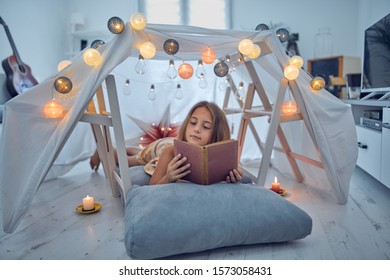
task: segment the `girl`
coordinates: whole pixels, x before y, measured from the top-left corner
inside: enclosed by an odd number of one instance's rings
[[[139,165],[145,165],[145,172],[152,175],[149,185],[161,184],[175,182],[185,176],[190,172],[190,164],[183,165],[186,161],[185,157],[181,158],[181,155],[174,156],[173,143],[173,136],[156,140],[144,149],[140,151],[137,147],[127,148],[128,161],[129,167]],[[214,102],[202,101],[192,107],[180,128],[177,139],[201,146],[216,142],[230,139],[230,131],[227,120],[223,111]],[[242,180],[242,172],[235,169],[230,171],[226,178],[226,182],[233,183]],[[91,168],[97,170],[100,162],[99,155],[95,152],[90,161]],[[117,153],[114,149],[115,159],[117,163]]]
[[[230,139],[230,131],[227,120],[224,113],[214,102],[202,101],[193,106],[180,128],[177,139],[201,146],[216,142]],[[186,158],[180,155],[174,156],[174,152],[173,145],[168,145],[163,150],[159,158],[158,163],[150,181],[149,185],[172,183],[182,178],[190,172],[190,164],[185,164]],[[232,183],[240,181],[242,178],[242,172],[235,169],[230,171],[226,178],[226,182]]]

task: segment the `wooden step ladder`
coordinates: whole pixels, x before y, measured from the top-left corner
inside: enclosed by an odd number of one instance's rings
[[[278,92],[274,104],[271,103],[256,71],[254,67],[253,62],[249,60],[244,63],[251,79],[251,83],[249,83],[244,101],[233,97],[238,102],[239,108],[229,108],[228,106],[231,95],[238,90],[231,76],[227,76],[230,84],[226,91],[223,108],[226,114],[234,114],[241,113],[241,118],[237,138],[239,145],[239,158],[241,158],[243,148],[248,127],[249,127],[262,154],[258,175],[255,179],[259,185],[264,185],[270,164],[272,153],[274,151],[284,152],[290,165],[297,182],[303,182],[303,177],[296,160],[300,160],[320,168],[324,169],[323,163],[292,151],[281,126],[281,123],[286,123],[294,121],[304,121],[305,126],[308,131],[318,155],[319,151],[315,141],[313,129],[312,129],[301,93],[295,81],[288,81],[285,77],[280,80]],[[287,89],[289,88],[297,105],[297,113],[289,114],[281,114],[280,109],[284,101]],[[262,142],[252,121],[255,117],[267,117],[269,124],[266,140]],[[260,99],[262,106],[252,106],[256,93]],[[281,143],[281,148],[275,146],[276,135]]]

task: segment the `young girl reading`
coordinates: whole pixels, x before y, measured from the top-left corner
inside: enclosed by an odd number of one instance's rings
[[[185,164],[187,159],[180,155],[174,156],[173,142],[173,138],[163,138],[154,142],[140,152],[133,149],[127,149],[129,166],[145,165],[145,170],[152,175],[149,185],[172,183],[179,180],[191,172],[189,163]],[[194,105],[190,110],[180,128],[177,139],[201,146],[221,141],[230,139],[230,129],[225,114],[214,102],[202,101]],[[243,172],[235,169],[229,172],[226,176],[226,182],[231,183],[241,181]],[[96,161],[96,155],[91,157],[91,168],[98,166],[99,161]]]
[[[201,101],[193,106],[180,128],[177,139],[201,146],[216,142],[230,139],[230,130],[224,112],[214,103],[205,101]],[[169,145],[163,150],[149,184],[151,185],[158,184],[162,184],[175,182],[191,172],[189,164],[185,164],[187,159],[180,155],[174,156],[174,152],[173,145]],[[236,182],[242,180],[242,172],[235,169],[229,172],[226,177],[226,182]]]

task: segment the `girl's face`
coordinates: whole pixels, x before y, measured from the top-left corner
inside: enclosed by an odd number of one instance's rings
[[[185,134],[187,142],[193,144],[197,145],[202,146],[209,144],[211,139],[213,128],[212,116],[208,109],[204,107],[198,107],[191,116],[187,125]]]

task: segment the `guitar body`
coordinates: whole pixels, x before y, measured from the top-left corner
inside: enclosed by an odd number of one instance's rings
[[[0,16],[0,24],[3,25],[11,45],[14,54],[10,56],[2,61],[2,65],[7,77],[6,80],[6,87],[10,95],[13,97],[23,93],[27,89],[32,87],[38,83],[31,73],[31,68],[27,65],[23,63],[19,55],[14,42],[11,34],[7,25]]]
[[[2,61],[2,65],[7,77],[6,80],[6,87],[10,95],[13,97],[23,93],[27,89],[32,87],[38,84],[38,82],[32,74],[31,69],[28,65],[24,64],[19,65],[16,57],[13,55]]]

